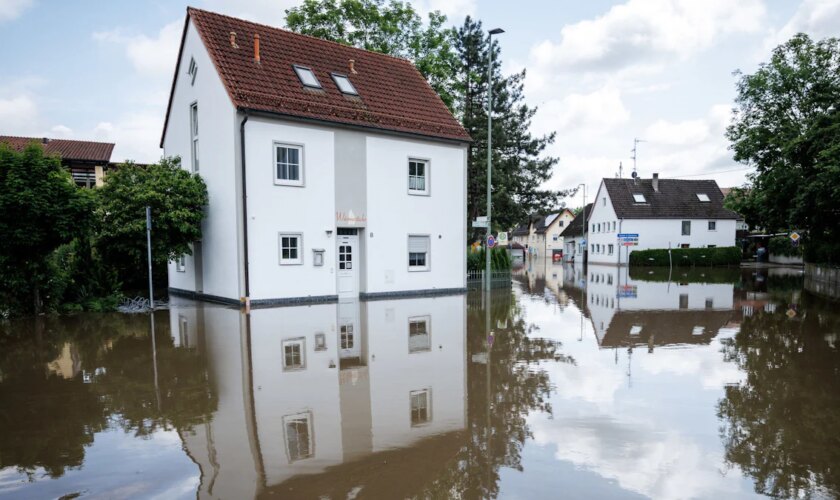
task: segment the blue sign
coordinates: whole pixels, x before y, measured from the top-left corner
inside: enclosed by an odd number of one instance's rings
[[[616,236],[619,238],[638,238],[639,236],[639,234],[635,233],[621,233]]]
[[[494,236],[493,235],[489,235],[487,239],[487,244],[489,248],[494,248],[496,245],[496,240]]]

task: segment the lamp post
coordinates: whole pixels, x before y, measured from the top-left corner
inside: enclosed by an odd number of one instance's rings
[[[587,228],[586,221],[586,214],[585,210],[586,206],[586,187],[585,183],[581,183],[578,187],[583,187],[583,192],[582,227],[582,238],[584,242],[582,257],[582,263],[585,258],[585,254],[588,243],[586,240],[586,232]]]
[[[492,136],[492,85],[493,55],[492,36],[504,33],[504,30],[500,28],[489,30],[488,39],[488,69],[487,112],[488,116],[487,159],[487,216],[485,266],[485,281],[486,291],[490,292],[491,288],[491,249],[489,246],[489,239],[491,235],[492,225]]]

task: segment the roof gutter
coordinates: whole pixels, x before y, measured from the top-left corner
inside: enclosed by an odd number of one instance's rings
[[[248,112],[255,116],[263,116],[271,118],[280,119],[296,122],[307,123],[352,130],[373,131],[387,135],[408,138],[439,141],[444,143],[460,145],[468,145],[474,141],[470,138],[458,139],[419,133],[405,132],[388,129],[372,126],[368,126],[311,118],[276,112],[244,107],[239,107],[240,111]]]
[[[249,305],[250,297],[249,257],[248,234],[247,184],[246,165],[245,136],[245,126],[249,119],[248,110],[244,110],[244,117],[240,123],[240,142],[241,164],[242,201],[243,245],[244,271],[244,300],[246,307]]]

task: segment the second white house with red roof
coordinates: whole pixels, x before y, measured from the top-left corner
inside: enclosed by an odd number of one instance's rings
[[[170,291],[211,300],[259,305],[304,301],[332,301],[342,297],[380,297],[461,292],[465,287],[467,133],[414,66],[407,61],[205,11],[188,8],[161,144],[166,156],[180,155],[184,167],[200,174],[208,185],[209,198],[201,241],[194,243],[193,252],[169,264]]]

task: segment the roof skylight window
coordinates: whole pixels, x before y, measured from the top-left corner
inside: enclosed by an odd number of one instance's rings
[[[644,195],[640,193],[635,193],[637,194],[633,194],[634,201],[637,203],[644,203],[647,201],[646,200]]]
[[[705,193],[697,193],[696,195],[700,202],[710,202],[710,200],[709,196]]]
[[[316,88],[320,89],[322,87],[320,83],[314,73],[311,69],[303,66],[294,65],[294,69],[298,77],[303,85],[307,87]]]
[[[352,83],[346,75],[332,73],[331,75],[337,86],[342,93],[350,95],[358,95],[357,91]]]

